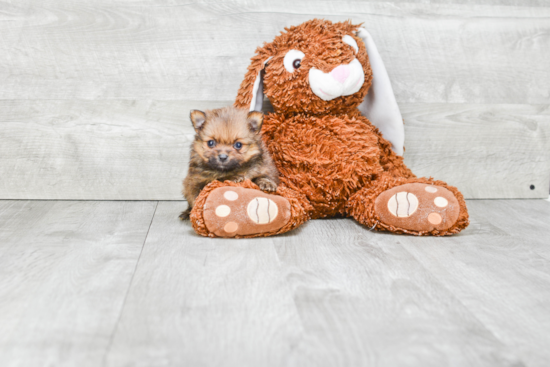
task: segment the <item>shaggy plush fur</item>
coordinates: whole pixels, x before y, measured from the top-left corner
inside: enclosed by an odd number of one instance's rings
[[[337,215],[350,216],[370,228],[398,233],[441,236],[457,233],[468,225],[468,214],[463,197],[457,189],[441,181],[416,177],[405,165],[402,158],[392,151],[391,145],[371,123],[357,109],[367,93],[372,81],[372,73],[364,43],[355,34],[359,27],[348,22],[334,23],[324,20],[316,19],[288,29],[272,42],[258,48],[236,98],[235,106],[248,108],[253,98],[254,83],[259,72],[264,73],[264,92],[273,104],[275,112],[264,117],[263,138],[281,175],[277,193],[290,201],[292,214],[290,222],[275,233],[260,233],[251,237],[271,235],[288,231],[310,219],[330,217]],[[426,183],[446,188],[454,194],[460,207],[458,220],[447,230],[417,231],[398,227],[381,221],[374,209],[375,199],[384,191],[408,183]],[[365,81],[359,92],[325,101],[312,92],[308,80],[308,73],[312,66],[324,72],[329,72],[339,65],[350,63],[354,58],[358,59],[363,67]],[[200,235],[211,236],[202,218],[201,207],[212,190],[225,185],[258,188],[252,183],[214,182],[206,187],[198,197],[191,217],[193,226]],[[285,53],[292,49],[301,50],[305,55],[300,66],[293,73],[289,73],[284,64]],[[359,47],[358,53],[341,39],[346,35],[351,35]]]

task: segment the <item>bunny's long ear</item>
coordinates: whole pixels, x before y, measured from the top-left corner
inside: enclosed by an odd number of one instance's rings
[[[404,151],[404,129],[403,120],[395,98],[388,74],[375,44],[370,34],[363,28],[359,28],[357,35],[362,39],[365,44],[369,59],[373,75],[372,84],[365,99],[358,108],[364,116],[368,118],[381,132],[384,138],[392,143],[392,148],[396,154],[402,156]]]
[[[262,111],[263,99],[264,99],[263,90],[263,77],[265,65],[272,57],[268,56],[265,48],[257,50],[256,55],[252,58],[252,62],[239,89],[239,91],[235,103],[235,107],[246,108],[250,111]]]

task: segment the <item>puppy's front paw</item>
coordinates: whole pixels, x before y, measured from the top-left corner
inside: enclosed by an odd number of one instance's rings
[[[184,220],[188,220],[190,216],[191,208],[188,208],[179,215],[179,219],[183,221]]]
[[[239,177],[235,177],[232,181],[236,183],[239,183],[245,181],[245,177],[241,176],[237,176]]]
[[[261,190],[266,191],[272,192],[276,191],[277,187],[277,184],[271,180],[267,178],[261,178],[254,181],[259,186]]]

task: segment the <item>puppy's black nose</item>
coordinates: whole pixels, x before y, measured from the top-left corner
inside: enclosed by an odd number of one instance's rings
[[[225,162],[227,160],[228,156],[227,154],[219,154],[218,157],[221,162]]]

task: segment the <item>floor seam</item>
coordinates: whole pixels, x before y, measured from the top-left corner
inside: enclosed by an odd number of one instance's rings
[[[119,313],[108,342],[103,359],[102,366],[106,367],[107,363],[107,356],[109,355],[114,339],[116,333],[124,310],[131,287],[133,283],[134,279],[145,245],[147,241],[150,230],[155,217],[159,202],[157,200],[151,219],[150,223],[148,228],[143,242],[141,248],[138,258],[137,257],[136,263],[125,294],[123,300]]]

